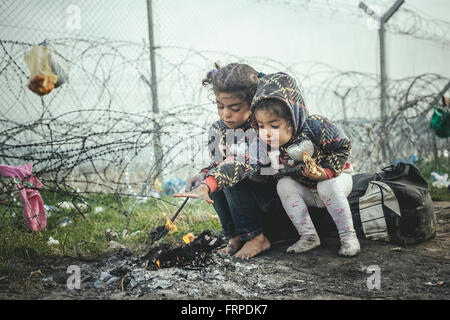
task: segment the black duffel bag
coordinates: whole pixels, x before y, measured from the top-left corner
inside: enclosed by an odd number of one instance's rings
[[[389,166],[374,174],[357,174],[353,176],[353,189],[348,198],[352,212],[355,229],[360,238],[375,240],[382,240],[403,245],[415,244],[434,237],[436,233],[436,220],[434,208],[427,183],[417,168],[411,164],[400,162],[398,164]]]

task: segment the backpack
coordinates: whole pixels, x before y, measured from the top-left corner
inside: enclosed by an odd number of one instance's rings
[[[432,202],[427,183],[417,168],[411,164],[400,162],[395,165],[391,165],[374,174],[365,173],[353,175],[353,188],[351,193],[348,197],[355,227],[358,237],[373,240],[379,240],[396,243],[402,245],[409,245],[419,243],[434,237],[436,233],[436,220],[434,207]]]

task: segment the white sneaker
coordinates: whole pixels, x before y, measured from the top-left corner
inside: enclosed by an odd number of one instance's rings
[[[310,235],[306,236],[302,236],[300,240],[288,248],[287,247],[287,252],[290,253],[300,253],[308,251],[320,246],[320,238],[316,235]]]

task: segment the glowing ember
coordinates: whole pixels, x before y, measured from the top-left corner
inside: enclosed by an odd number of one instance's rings
[[[186,235],[182,237],[183,241],[188,244],[194,240],[195,238],[194,234],[190,233],[186,234]]]
[[[168,231],[172,231],[176,232],[177,230],[177,228],[171,220],[167,217],[166,213],[163,213],[163,214],[166,218],[166,222],[165,227]]]

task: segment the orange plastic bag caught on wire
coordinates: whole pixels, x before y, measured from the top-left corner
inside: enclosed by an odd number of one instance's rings
[[[57,54],[55,50],[51,50],[45,42],[40,45],[33,45],[31,50],[24,58],[30,72],[30,80],[28,87],[31,91],[41,96],[50,93],[53,89],[58,87],[67,81],[69,65],[67,61]]]

